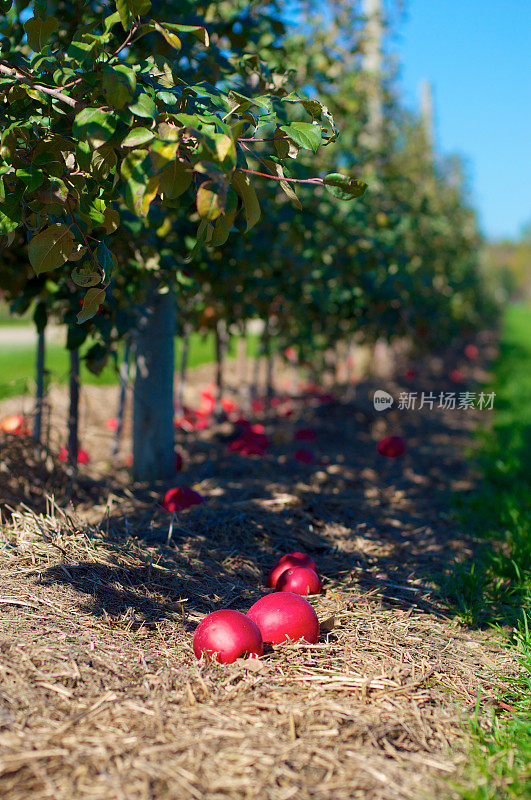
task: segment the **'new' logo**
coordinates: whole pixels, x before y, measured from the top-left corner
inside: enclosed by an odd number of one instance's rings
[[[382,390],[376,390],[374,394],[373,401],[374,408],[379,411],[381,411],[393,405],[393,397],[388,393]]]

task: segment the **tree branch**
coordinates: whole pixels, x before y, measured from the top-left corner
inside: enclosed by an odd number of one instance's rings
[[[240,172],[251,174],[280,182],[284,182],[302,184],[306,184],[323,185],[324,182],[322,178],[314,178],[302,179],[292,178],[285,176],[276,176],[269,173],[265,173],[250,169],[242,168],[238,168],[239,173]]]
[[[5,62],[0,60],[0,73],[11,78],[21,84],[27,85],[34,89],[42,92],[68,105],[76,110],[80,110],[86,106],[79,101],[54,88],[45,86],[35,82],[34,79],[22,74]]]

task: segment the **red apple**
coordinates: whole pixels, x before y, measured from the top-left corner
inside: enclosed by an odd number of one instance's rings
[[[287,563],[291,566],[298,566],[298,564],[292,564],[289,562],[293,559],[297,561],[302,563],[304,566],[308,567],[317,573],[318,571],[317,566],[314,560],[305,553],[297,551],[286,554],[280,558],[277,562],[277,564],[282,564]]]
[[[311,442],[316,441],[317,437],[316,431],[312,428],[301,428],[295,432],[295,437],[294,435],[295,440],[300,441],[304,441]]]
[[[79,464],[86,464],[90,463],[90,458],[87,452],[83,449],[79,447],[78,452],[77,460]],[[68,459],[68,451],[66,447],[62,447],[60,451],[58,456],[60,461],[66,462]]]
[[[405,444],[402,438],[397,436],[390,436],[380,440],[377,444],[377,449],[379,454],[386,457],[393,458],[402,456],[406,450]]]
[[[200,494],[188,487],[175,487],[168,490],[165,494],[162,503],[163,508],[170,513],[173,513],[190,508],[192,506],[201,504],[206,501]]]
[[[267,585],[270,588],[276,588],[279,579],[282,574],[289,569],[298,566],[308,566],[305,562],[297,558],[293,558],[281,563],[282,562],[277,562],[277,563],[270,572],[268,576]]]
[[[465,353],[466,357],[472,360],[476,359],[479,355],[479,351],[476,345],[472,344],[470,344],[465,347]]]
[[[449,377],[453,382],[458,383],[462,383],[464,379],[464,376],[461,370],[457,369],[452,369],[449,374]]]
[[[294,455],[294,459],[301,463],[308,464],[312,464],[316,463],[316,457],[314,453],[310,450],[306,448],[300,448],[295,451]]]
[[[28,435],[29,433],[25,416],[21,414],[15,414],[4,417],[0,422],[0,429],[5,433],[16,435]]]
[[[319,623],[313,607],[304,598],[297,594],[289,592],[277,592],[263,597],[250,608],[246,615],[259,627],[264,642],[275,644],[285,643],[289,639],[296,641],[303,639],[310,643],[317,643],[319,634]]]
[[[238,658],[246,656],[257,657],[263,654],[263,643],[259,628],[256,623],[243,613],[233,610],[220,610],[212,613],[203,619],[196,629],[193,640],[193,647],[195,655],[199,659],[203,656],[209,660],[215,660],[221,663],[232,663]]]
[[[297,566],[299,567],[290,568],[283,572],[278,580],[276,587],[278,591],[285,592],[292,592],[299,595],[305,596],[309,594],[320,594],[321,590],[321,584],[318,576],[314,570],[304,566]]]
[[[80,448],[78,451],[78,463],[82,464],[86,464],[90,463],[90,458],[88,454],[84,449]]]

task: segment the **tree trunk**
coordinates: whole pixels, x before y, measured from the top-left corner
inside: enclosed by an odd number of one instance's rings
[[[67,457],[69,465],[77,471],[78,453],[79,401],[80,386],[79,377],[79,351],[76,349],[70,351],[70,380],[69,384],[70,398],[70,402],[68,422],[68,436]]]
[[[245,322],[242,327],[241,334],[238,339],[237,348],[237,362],[238,390],[240,403],[243,413],[247,414],[250,410],[250,389],[247,376],[247,362],[248,358],[247,353],[247,326]]]
[[[254,360],[252,384],[250,394],[252,400],[258,399],[259,391],[260,363],[265,351],[265,327],[260,340],[258,350]]]
[[[216,364],[216,396],[215,401],[214,416],[217,421],[221,420],[223,416],[223,411],[221,403],[224,390],[224,359],[226,347],[226,332],[223,320],[216,323],[215,338]]]
[[[36,360],[36,403],[33,432],[33,436],[36,441],[40,443],[42,435],[43,408],[44,400],[44,382],[45,360],[45,332],[42,330],[38,332]]]
[[[145,481],[163,480],[172,477],[175,471],[174,445],[173,404],[175,306],[173,290],[160,294],[158,284],[154,283],[148,300],[146,312],[138,327],[135,350],[135,378],[133,396],[133,475],[136,480]]]
[[[181,356],[179,368],[179,375],[177,397],[177,412],[178,416],[184,416],[184,390],[186,378],[189,348],[189,338],[190,334],[189,325],[185,325],[181,339],[182,346],[181,349]]]
[[[120,388],[119,403],[117,415],[117,423],[114,438],[112,455],[113,459],[117,458],[119,451],[123,428],[127,390],[129,381],[130,342],[128,338],[125,345],[123,359],[120,368]]]
[[[265,390],[266,404],[269,408],[274,391],[273,382],[273,355],[271,351],[271,340],[269,327],[269,323],[267,320],[266,322],[263,335],[264,339],[264,351],[266,359],[266,383]]]

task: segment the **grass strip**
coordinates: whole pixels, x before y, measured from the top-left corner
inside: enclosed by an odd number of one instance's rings
[[[0,350],[0,400],[9,397],[32,393],[35,385],[35,348],[27,345],[14,345],[10,347],[2,346]],[[69,358],[66,348],[58,344],[48,343],[46,349],[46,367],[49,383],[64,384],[68,383]],[[192,333],[190,337],[188,367],[192,368],[213,362],[215,358],[215,343],[213,334]],[[100,375],[95,375],[86,368],[85,363],[81,360],[81,380],[83,384],[112,385],[118,383],[118,368],[114,360],[110,359]],[[249,334],[247,338],[249,355],[254,356],[258,350],[259,334]],[[231,337],[227,358],[236,358],[237,337]],[[179,364],[182,343],[180,339],[176,339],[176,366]],[[86,348],[81,349],[82,358]]]
[[[446,600],[463,623],[472,627],[492,626],[498,629],[518,659],[519,669],[514,677],[501,676],[508,689],[500,698],[500,708],[493,711],[489,726],[480,725],[477,714],[470,723],[471,741],[468,763],[454,789],[456,796],[468,800],[523,800],[531,797],[531,396],[531,308],[521,305],[507,308],[501,335],[500,351],[489,390],[496,393],[492,427],[479,433],[479,463],[481,480],[470,495],[459,501],[458,518],[474,536],[475,558],[453,564],[442,587]]]

